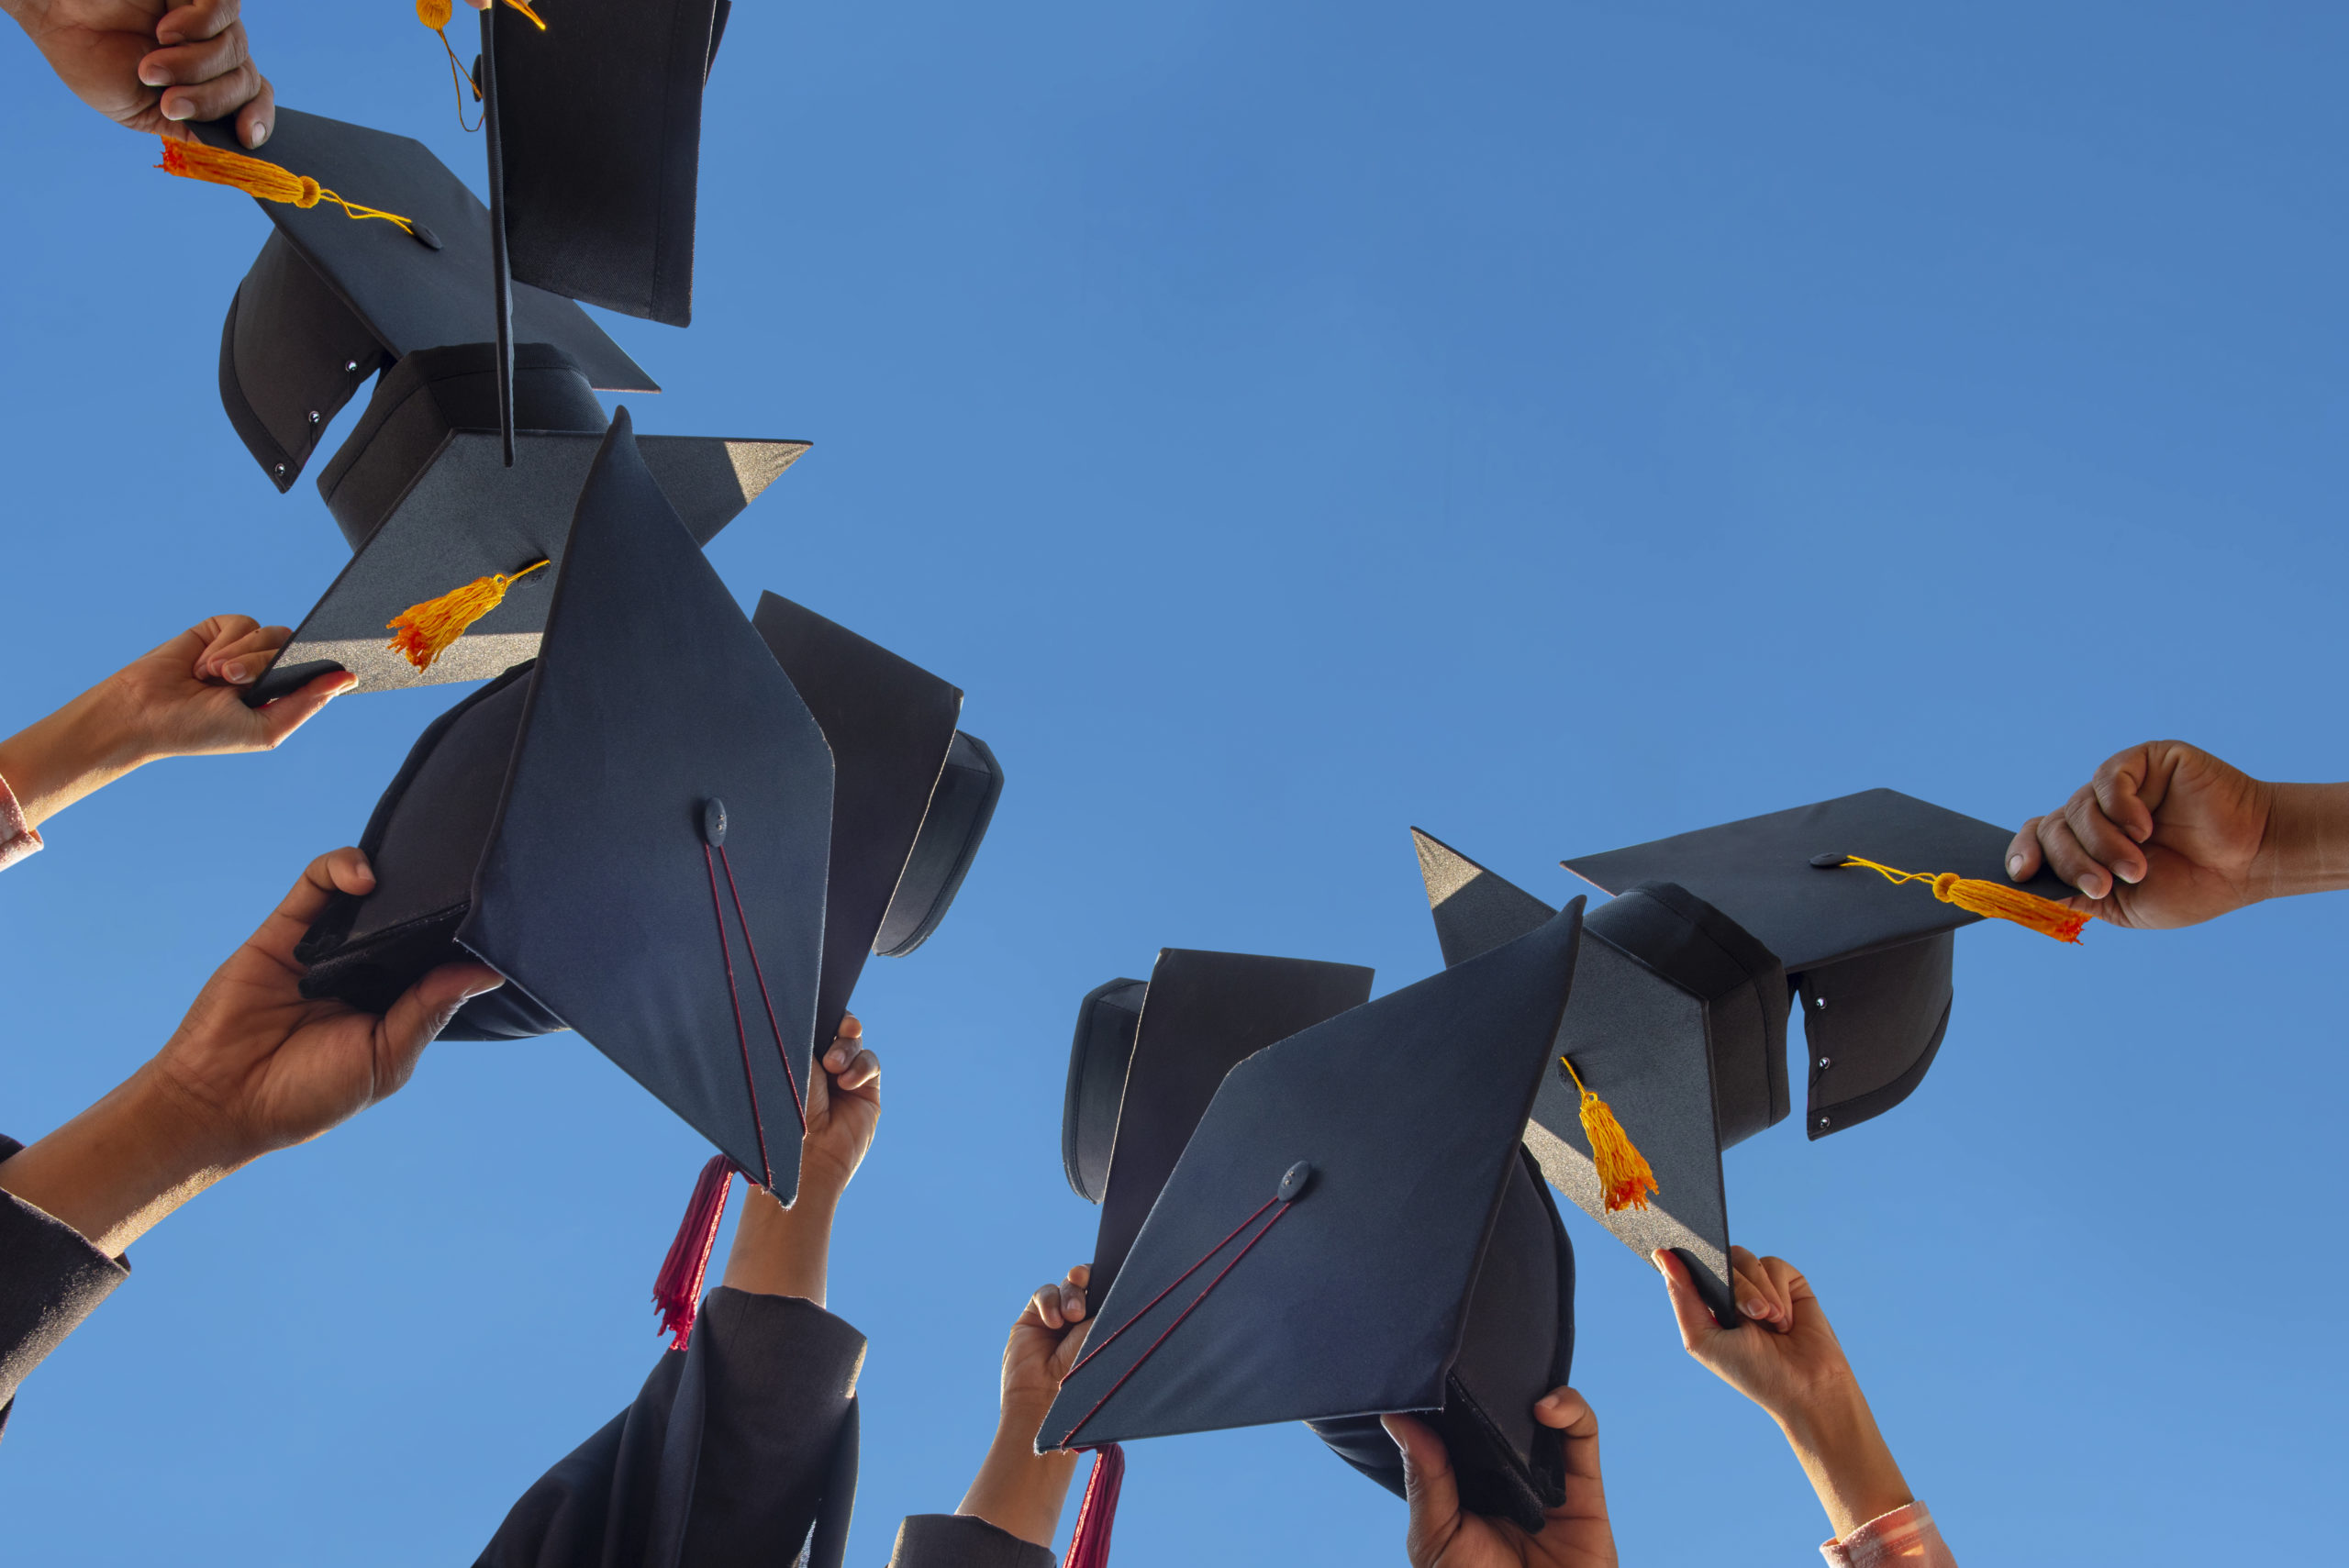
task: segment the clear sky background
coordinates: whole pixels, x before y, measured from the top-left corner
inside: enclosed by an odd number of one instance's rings
[[[881,1139],[842,1209],[830,1305],[871,1336],[854,1562],[881,1561],[902,1514],[953,1507],[990,1435],[1001,1338],[1030,1287],[1089,1253],[1095,1216],[1061,1177],[1057,1119],[1077,998],[1177,944],[1374,963],[1384,991],[1440,964],[1406,828],[1417,822],[1554,902],[1575,890],[1557,858],[1881,784],[2008,824],[2056,804],[2115,748],[2176,734],[2271,778],[2349,778],[2342,711],[2349,23],[2334,6],[1230,4],[783,6],[740,0],[707,99],[694,328],[609,322],[669,392],[630,401],[640,430],[809,438],[817,448],[711,549],[740,598],[782,590],[958,682],[1010,783],[953,916],[918,956],[873,963],[855,1004],[887,1065]],[[2192,1563],[2289,1554],[2341,1467],[2341,974],[2349,899],[2302,899],[2178,934],[2092,929],[2074,950],[1998,925],[1960,938],[1959,1005],[1931,1078],[1894,1114],[1813,1146],[1791,1119],[1729,1156],[1734,1233],[1809,1270],[1908,1473],[1964,1561]],[[625,1403],[661,1351],[646,1296],[706,1147],[578,1039],[437,1046],[395,1101],[203,1196],[135,1249],[136,1274],[25,1388],[0,1462],[12,1562],[462,1564],[532,1478]],[[280,498],[237,443],[215,392],[220,319],[270,226],[243,197],[152,172],[153,149],[78,107],[10,35],[1,331],[10,728],[210,612],[296,621],[346,554],[309,479]],[[29,1139],[86,1105],[159,1046],[205,977],[318,851],[350,840],[446,688],[340,701],[276,756],[156,767],[57,818],[47,851],[0,881],[0,1127]],[[1569,1210],[1582,1264],[1575,1380],[1600,1414],[1609,1490],[1626,1562],[1809,1562],[1823,1519],[1767,1420],[1684,1356],[1649,1267]],[[1289,1427],[1135,1444],[1117,1538],[1120,1564],[1399,1562],[1403,1509]],[[419,135],[479,188],[440,52],[406,5],[252,3],[248,19],[282,103]]]

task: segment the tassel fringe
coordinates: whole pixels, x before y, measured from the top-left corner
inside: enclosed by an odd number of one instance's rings
[[[1084,1494],[1069,1551],[1062,1568],[1107,1568],[1109,1559],[1110,1539],[1126,1463],[1119,1444],[1111,1441],[1096,1450],[1096,1462]]]
[[[1913,882],[1928,884],[1936,898],[1975,914],[2009,920],[2063,942],[2077,944],[2089,917],[2024,890],[1983,880],[1965,878],[1952,873],[1935,874],[1901,872],[1856,855],[1847,856],[1842,864],[1875,870],[1895,884]]]
[[[1560,1057],[1581,1095],[1579,1119],[1591,1148],[1608,1214],[1629,1208],[1648,1209],[1648,1196],[1660,1191],[1650,1166],[1605,1102],[1583,1084],[1571,1062]]]
[[[386,646],[406,657],[416,670],[426,670],[477,621],[498,606],[511,584],[550,564],[545,560],[511,575],[501,573],[483,577],[435,598],[409,607],[386,625],[395,635]]]
[[[672,1334],[672,1349],[682,1351],[688,1348],[709,1261],[730,1193],[733,1164],[728,1157],[720,1153],[707,1162],[700,1173],[680,1227],[653,1284],[652,1300],[662,1318],[658,1331]]]
[[[347,201],[309,176],[296,175],[283,167],[243,153],[195,142],[163,139],[161,170],[175,176],[228,186],[264,200],[310,208],[324,201],[341,206],[353,219],[373,218],[388,221],[413,234],[415,230],[408,218]]]

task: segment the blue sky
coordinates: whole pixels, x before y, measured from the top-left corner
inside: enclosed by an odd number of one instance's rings
[[[2118,746],[2177,734],[2272,778],[2349,777],[2338,684],[2349,425],[2343,16],[2316,5],[1911,7],[1566,5],[759,6],[730,24],[705,121],[696,327],[609,327],[670,391],[632,401],[640,430],[808,438],[817,448],[711,550],[740,597],[780,590],[956,680],[1010,783],[953,917],[918,956],[871,965],[856,1005],[886,1062],[886,1115],[836,1239],[832,1307],[871,1335],[855,1562],[878,1562],[902,1513],[952,1509],[988,1439],[1000,1339],[1029,1288],[1089,1252],[1094,1215],[1059,1174],[1057,1118],[1076,999],[1175,944],[1375,963],[1384,991],[1439,964],[1405,828],[1417,822],[1553,901],[1573,890],[1557,858],[1881,784],[2006,823],[2051,806]],[[1814,1146],[1788,1121],[1729,1157],[1733,1231],[1808,1268],[1909,1476],[1965,1560],[2189,1562],[2288,1552],[2341,1464],[2344,1378],[2322,1306],[2349,1284],[2335,1250],[2345,901],[2317,898],[2168,935],[2095,929],[2073,950],[2000,926],[1962,938],[1958,1007],[1932,1075],[1895,1114]],[[27,1387],[0,1462],[0,1514],[28,1562],[465,1562],[516,1495],[628,1398],[659,1351],[646,1292],[706,1149],[580,1040],[436,1046],[407,1092],[317,1144],[270,1159],[183,1211],[134,1251],[137,1274]],[[9,243],[2,258],[12,727],[206,613],[297,620],[344,552],[310,482],[278,497],[235,441],[214,390],[219,321],[268,225],[242,198],[152,173],[152,146],[96,121],[13,44]],[[353,840],[408,743],[453,691],[342,701],[276,756],[154,768],[56,819],[49,851],[0,883],[0,1128],[29,1138],[86,1105],[159,1045],[204,977],[317,851]],[[1765,1418],[1682,1356],[1653,1273],[1579,1217],[1578,1383],[1601,1415],[1609,1494],[1627,1562],[1806,1562],[1824,1522]],[[1292,1427],[1137,1444],[1118,1529],[1119,1563],[1398,1562],[1402,1511]],[[420,135],[478,186],[440,51],[407,7],[252,4],[255,47],[284,103]]]

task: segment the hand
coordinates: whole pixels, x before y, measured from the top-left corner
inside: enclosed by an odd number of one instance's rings
[[[216,1159],[231,1165],[310,1140],[404,1086],[425,1048],[467,1000],[504,984],[496,971],[478,962],[448,963],[428,973],[380,1018],[333,999],[305,1000],[297,989],[305,971],[293,951],[337,891],[363,896],[376,881],[362,852],[349,847],[318,858],[260,929],[214,973],[150,1069],[214,1131]]]
[[[308,1140],[399,1089],[408,1079],[421,1052],[466,999],[503,984],[497,973],[479,963],[443,964],[420,979],[380,1018],[334,1000],[304,1000],[294,948],[336,891],[363,895],[375,882],[362,852],[345,848],[314,861],[283,903],[212,976],[164,1048],[129,1080],[73,1121],[0,1165],[0,1185],[70,1225],[111,1256],[187,1198],[259,1155]]]
[[[861,1047],[862,1025],[852,1015],[844,1017],[839,1035],[810,1077],[805,1106],[807,1127],[800,1149],[800,1184],[793,1205],[785,1209],[769,1191],[752,1183],[720,1282],[728,1287],[757,1294],[800,1296],[820,1307],[827,1299],[829,1236],[838,1201],[873,1140],[879,1117],[879,1063],[873,1052]]]
[[[1068,1271],[1063,1282],[1047,1284],[1038,1289],[1010,1331],[1002,1363],[1000,1402],[1003,1427],[1031,1445],[1086,1337],[1088,1265],[1077,1264]]]
[[[68,88],[110,120],[135,131],[185,139],[184,121],[219,119],[235,113],[239,140],[248,149],[261,147],[274,128],[273,88],[250,62],[238,0],[197,0],[174,7],[169,0],[6,0],[9,9]]]
[[[1664,1276],[1686,1350],[1702,1364],[1783,1424],[1857,1385],[1839,1343],[1804,1276],[1779,1257],[1759,1259],[1744,1247],[1731,1248],[1731,1287],[1740,1311],[1768,1331],[1757,1332],[1747,1327],[1720,1329],[1695,1289],[1684,1261],[1666,1250],[1652,1258]]]
[[[1077,1453],[1064,1449],[1039,1455],[1034,1447],[1039,1430],[1086,1337],[1088,1265],[1071,1267],[1063,1282],[1046,1284],[1036,1291],[1011,1329],[1003,1358],[998,1429],[982,1466],[956,1512],[979,1518],[1013,1535],[1049,1550],[1077,1462]]]
[[[818,1195],[834,1200],[845,1189],[874,1140],[881,1110],[879,1093],[880,1066],[874,1053],[862,1046],[862,1023],[852,1015],[845,1015],[838,1035],[810,1077],[805,1107],[806,1129],[800,1154],[802,1195],[813,1187]]]
[[[2254,779],[2206,752],[2178,741],[2155,741],[2132,748],[2109,758],[2059,811],[2026,821],[2009,849],[2009,873],[2020,882],[2038,873],[2043,863],[2085,895],[2065,900],[2070,906],[2122,927],[2152,929],[2193,925],[2273,895],[2261,864],[2279,788]]]
[[[246,617],[213,617],[152,651],[0,746],[0,772],[33,825],[144,763],[166,757],[273,750],[339,694],[357,684],[348,672],[330,672],[259,709],[248,708],[235,688],[256,679],[291,636],[284,627],[263,628]]]
[[[1547,1513],[1543,1529],[1531,1536],[1513,1522],[1463,1512],[1450,1457],[1440,1437],[1423,1422],[1408,1415],[1387,1415],[1381,1421],[1402,1452],[1409,1516],[1406,1540],[1407,1559],[1413,1568],[1611,1568],[1618,1561],[1601,1478],[1598,1425],[1594,1412],[1575,1390],[1562,1387],[1544,1396],[1532,1408],[1537,1422],[1564,1433],[1565,1501]]]
[[[1701,1299],[1683,1261],[1666,1250],[1651,1257],[1663,1275],[1685,1347],[1695,1359],[1771,1415],[1787,1437],[1840,1539],[1869,1521],[1914,1499],[1877,1427],[1838,1340],[1804,1275],[1780,1257],[1758,1258],[1744,1247],[1731,1247],[1732,1293],[1750,1324],[1723,1330]]]

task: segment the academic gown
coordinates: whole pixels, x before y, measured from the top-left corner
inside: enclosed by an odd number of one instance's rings
[[[918,1515],[907,1517],[902,1522],[888,1568],[1056,1568],[1051,1551],[1015,1536],[985,1520],[960,1515]]]
[[[127,1261],[106,1257],[75,1229],[11,1194],[0,1190],[0,1435],[5,1433],[18,1385],[130,1273]],[[0,1136],[0,1162],[9,1158],[24,1146]]]
[[[709,1568],[793,1563],[807,1543],[811,1563],[837,1562],[853,1501],[856,1430],[854,1387],[866,1344],[856,1329],[804,1298],[746,1293],[720,1286],[706,1296],[686,1351],[664,1352],[632,1404],[551,1469],[515,1504],[475,1568]]]

